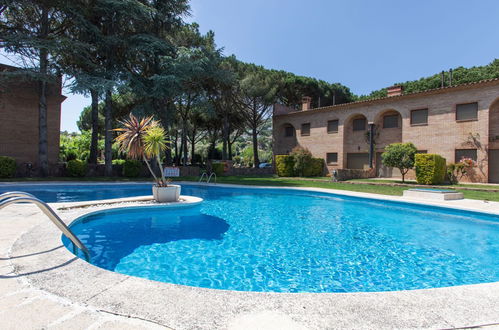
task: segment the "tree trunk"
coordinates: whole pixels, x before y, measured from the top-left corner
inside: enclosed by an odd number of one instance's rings
[[[194,164],[195,151],[196,135],[196,129],[194,126],[192,130],[191,145],[191,164]]]
[[[95,89],[90,90],[92,102],[91,107],[91,120],[92,130],[91,143],[90,148],[89,163],[95,165],[97,164],[98,142],[98,121],[99,123],[98,117],[99,113],[98,108],[98,103],[99,95]]]
[[[109,88],[106,92],[105,107],[105,176],[112,176],[112,117],[112,92]]]
[[[49,174],[48,158],[47,117],[47,83],[46,81],[48,73],[48,51],[44,48],[40,48],[39,60],[40,72],[42,76],[42,80],[39,81],[39,146],[38,154],[40,171],[40,175],[44,177]],[[41,27],[41,38],[45,40],[48,36],[49,30],[48,9],[44,7],[42,8]]]
[[[260,163],[258,153],[258,136],[257,129],[258,128],[254,127],[252,129],[252,135],[253,149],[254,163],[254,167],[257,169]]]
[[[183,152],[182,164],[183,166],[187,166],[188,158],[188,151],[187,132],[187,121],[185,120],[183,120],[182,136],[181,145]]]
[[[222,134],[222,160],[226,160],[228,159],[228,155],[227,150],[229,136],[228,135],[228,129],[229,131],[228,124],[228,117],[227,113],[224,113],[223,119]]]
[[[257,108],[256,101],[254,101],[253,104],[253,108],[252,129],[252,138],[253,146],[254,166],[256,168],[258,168],[260,163],[258,153],[258,130],[257,132],[258,127],[257,112]]]

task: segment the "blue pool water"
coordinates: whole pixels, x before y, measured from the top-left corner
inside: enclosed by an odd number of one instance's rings
[[[273,292],[339,292],[384,291],[429,288],[499,281],[499,217],[476,213],[303,191],[267,189],[182,186],[183,194],[199,196],[206,200],[201,205],[185,209],[166,209],[159,207],[121,209],[93,214],[76,221],[71,227],[91,251],[91,262],[100,267],[121,273],[164,282],[218,289]]]
[[[137,196],[151,195],[152,183],[136,184],[48,184],[36,183],[38,184],[10,184],[0,185],[0,194],[9,191],[21,191],[30,193],[44,201],[49,203],[56,202],[72,202],[96,200],[110,199]]]

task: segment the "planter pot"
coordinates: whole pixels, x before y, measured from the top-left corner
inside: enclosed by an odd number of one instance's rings
[[[153,186],[153,196],[156,201],[161,203],[170,202],[175,202],[179,200],[181,190],[181,186],[179,185],[169,185],[166,187],[161,187]]]

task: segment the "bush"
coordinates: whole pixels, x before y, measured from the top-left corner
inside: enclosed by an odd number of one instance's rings
[[[9,178],[14,177],[14,176],[16,172],[16,162],[14,158],[5,156],[0,156],[0,178]]]
[[[436,154],[416,154],[415,158],[416,174],[417,182],[420,184],[439,184],[444,182],[446,174],[446,159]]]
[[[218,177],[223,175],[225,166],[225,163],[213,163],[212,166],[212,172],[214,172],[217,176]]]
[[[76,177],[81,177],[85,176],[87,169],[87,163],[83,161],[79,160],[69,160],[67,164],[67,169],[69,176]]]
[[[275,158],[275,166],[277,175],[281,177],[290,177],[294,175],[294,159],[292,156],[288,155],[276,155]]]
[[[138,160],[125,160],[123,164],[122,174],[126,177],[137,177],[140,175],[142,168],[142,162]]]
[[[460,179],[466,174],[466,168],[464,163],[452,163],[447,166],[447,177],[448,181],[452,184],[458,184]]]
[[[112,165],[124,165],[126,161],[125,159],[116,159],[112,160]]]
[[[294,171],[295,175],[300,176],[305,176],[305,172],[306,168],[310,165],[312,159],[312,155],[310,151],[307,149],[299,146],[294,148],[290,154],[290,156],[292,156],[294,160]]]
[[[322,158],[311,158],[309,162],[306,166],[304,170],[304,176],[311,176],[309,177],[316,176],[321,176],[323,175],[324,161]]]

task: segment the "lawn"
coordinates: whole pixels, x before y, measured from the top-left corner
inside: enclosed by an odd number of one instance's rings
[[[328,178],[282,178],[271,176],[262,177],[248,176],[224,176],[218,178],[217,182],[220,183],[246,185],[277,186],[286,187],[310,187],[325,188],[388,195],[401,196],[404,190],[409,189],[409,187],[399,186],[379,185],[367,184],[354,184],[328,181]],[[135,178],[131,179],[127,178],[108,178],[104,177],[88,178],[72,178],[30,178],[1,180],[5,182],[11,182],[15,181],[24,182],[51,181],[65,181],[108,182],[118,181],[120,182],[143,181],[151,181],[151,179],[145,178]],[[499,201],[499,192],[462,190],[465,198],[481,200],[495,201]],[[178,181],[198,181],[199,177],[182,177],[174,179]],[[496,186],[487,186],[467,184],[459,186],[467,186],[483,188],[499,188]],[[386,182],[396,183],[400,181],[392,180],[386,180]],[[367,181],[372,182],[373,180]]]

